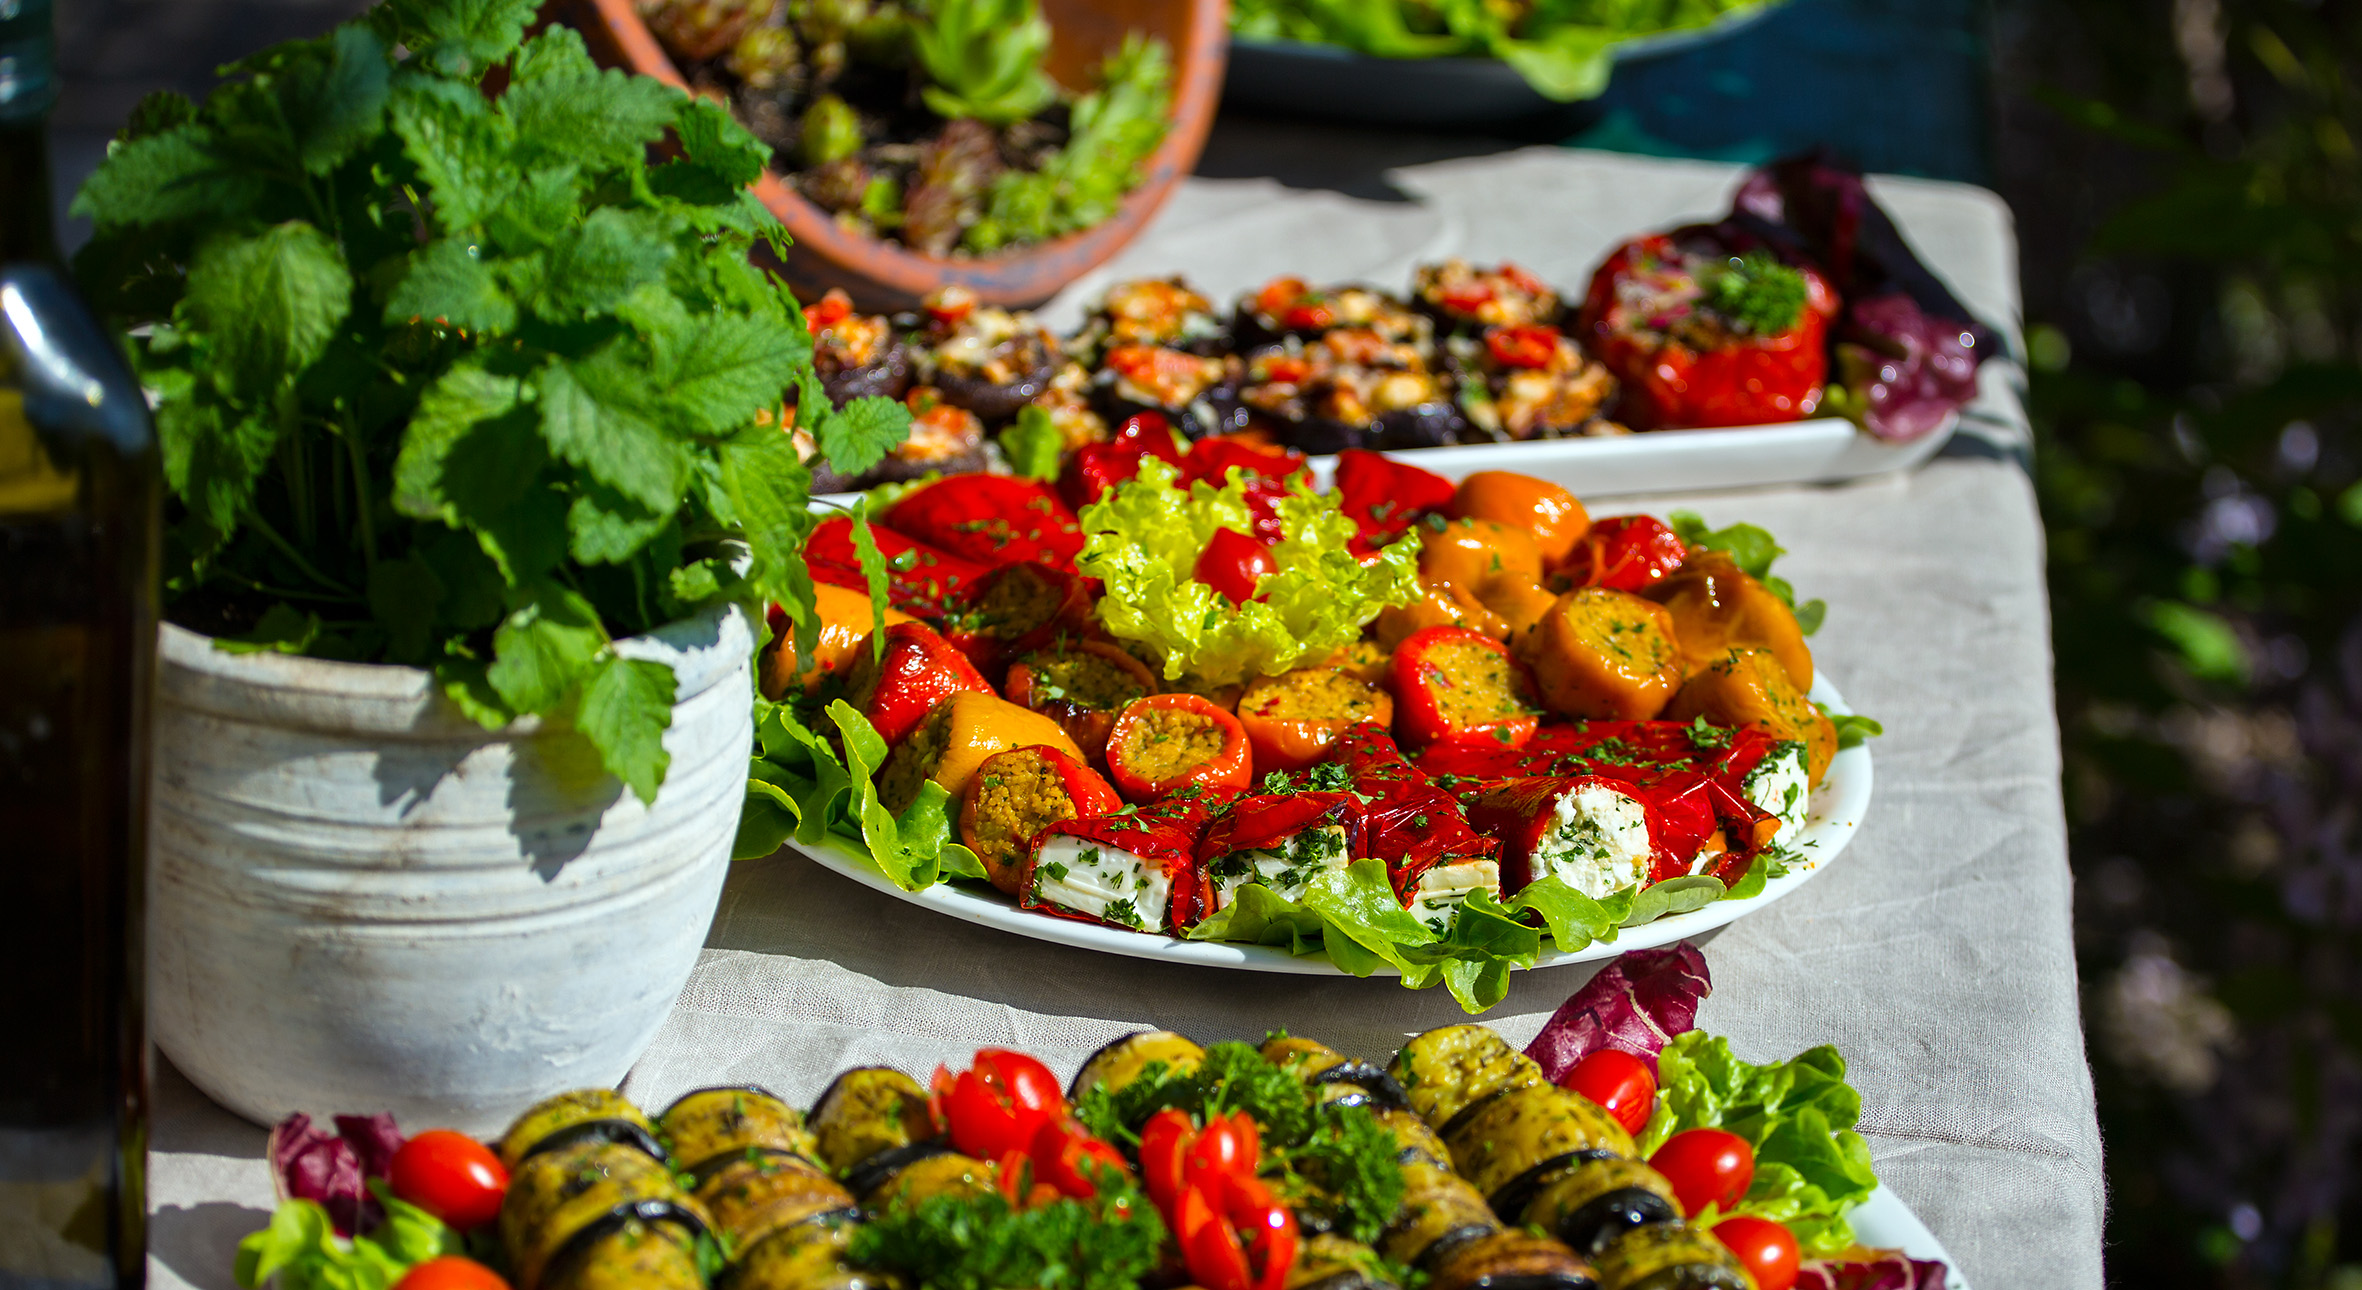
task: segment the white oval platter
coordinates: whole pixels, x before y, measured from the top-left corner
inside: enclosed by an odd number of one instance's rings
[[[882,873],[855,841],[835,835],[810,847],[790,840],[788,846],[825,867],[888,895],[951,917],[1048,942],[1143,959],[1253,971],[1302,974],[1338,974],[1324,953],[1298,957],[1281,947],[1192,940],[1074,921],[1020,909],[1009,896],[988,888],[943,883],[917,892],[905,891]],[[1810,801],[1806,823],[1789,848],[1802,858],[1753,898],[1715,901],[1697,910],[1622,929],[1616,939],[1572,951],[1544,950],[1536,968],[1605,960],[1629,950],[1662,946],[1718,928],[1787,897],[1818,873],[1848,844],[1868,809],[1872,788],[1872,757],[1866,744],[1839,751]],[[1852,711],[1825,677],[1817,677],[1810,697],[1841,713]],[[1380,967],[1379,975],[1396,975],[1394,968]]]

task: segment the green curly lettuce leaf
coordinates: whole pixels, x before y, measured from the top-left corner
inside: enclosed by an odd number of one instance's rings
[[[1418,597],[1417,536],[1406,534],[1365,566],[1347,550],[1357,530],[1334,494],[1315,493],[1300,475],[1293,491],[1275,503],[1284,536],[1271,550],[1278,570],[1261,581],[1256,599],[1240,607],[1192,576],[1197,559],[1217,528],[1253,531],[1241,481],[1236,477],[1219,489],[1201,481],[1183,487],[1177,468],[1154,457],[1143,459],[1141,473],[1080,513],[1087,539],[1077,567],[1106,585],[1098,613],[1112,635],[1149,646],[1168,681],[1187,675],[1206,685],[1229,684],[1318,662],[1359,637],[1363,628],[1385,607],[1409,604]]]

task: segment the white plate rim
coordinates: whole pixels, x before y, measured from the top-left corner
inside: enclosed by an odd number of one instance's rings
[[[807,846],[791,838],[784,846],[828,869],[878,891],[945,916],[1050,943],[1160,962],[1282,974],[1345,975],[1323,952],[1299,958],[1283,947],[1191,940],[1079,922],[1020,909],[1005,895],[941,883],[917,892],[906,891],[891,880],[851,840],[832,834],[823,842]],[[1535,964],[1536,969],[1608,960],[1629,950],[1659,947],[1715,930],[1788,896],[1832,862],[1851,840],[1869,806],[1874,776],[1867,743],[1839,751],[1811,800],[1807,821],[1794,847],[1805,859],[1783,876],[1770,879],[1764,892],[1744,900],[1718,900],[1700,909],[1622,930],[1614,941],[1596,942],[1578,951],[1545,950]],[[1818,675],[1809,696],[1839,713],[1852,712],[1834,685]],[[1373,976],[1399,976],[1398,970],[1382,965]]]
[[[1881,1181],[1870,1196],[1846,1215],[1854,1230],[1858,1244],[1872,1249],[1899,1249],[1911,1258],[1943,1262],[1947,1270],[1947,1290],[1970,1290],[1958,1264],[1932,1231],[1898,1195]]]

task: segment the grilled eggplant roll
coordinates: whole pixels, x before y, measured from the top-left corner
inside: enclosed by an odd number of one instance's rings
[[[1378,1249],[1390,1261],[1431,1271],[1461,1246],[1503,1230],[1501,1223],[1474,1188],[1447,1168],[1418,1159],[1403,1164],[1404,1196],[1401,1210],[1381,1237]]]
[[[833,289],[805,311],[807,325],[812,331],[814,368],[830,400],[840,407],[853,398],[870,396],[900,399],[911,384],[914,365],[910,347],[886,316],[858,314],[842,289]]]
[[[903,1290],[904,1283],[895,1274],[854,1267],[845,1256],[855,1223],[840,1221],[811,1223],[784,1231],[746,1251],[730,1275],[729,1290]]]
[[[1413,1112],[1405,1108],[1377,1107],[1372,1111],[1379,1123],[1391,1133],[1398,1147],[1397,1160],[1407,1165],[1414,1161],[1424,1161],[1440,1168],[1450,1168],[1448,1149],[1430,1126]]]
[[[1109,421],[1118,423],[1132,416],[1154,411],[1192,440],[1246,428],[1247,413],[1236,392],[1243,368],[1236,357],[1201,355],[1180,349],[1144,344],[1123,344],[1106,351],[1094,381],[1102,411]]]
[[[1399,1108],[1408,1106],[1402,1088],[1382,1069],[1363,1060],[1349,1059],[1318,1041],[1282,1034],[1270,1036],[1258,1049],[1264,1059],[1289,1071],[1312,1087],[1321,1102]]]
[[[538,1290],[545,1271],[568,1262],[574,1254],[628,1220],[678,1226],[691,1240],[711,1227],[700,1207],[679,1189],[667,1164],[635,1148],[603,1140],[589,1140],[529,1155],[514,1172],[499,1218],[501,1236],[518,1290]]]
[[[1632,1136],[1601,1107],[1579,1094],[1545,1082],[1526,1085],[1498,1095],[1460,1115],[1443,1136],[1457,1169],[1507,1221],[1516,1222],[1548,1174],[1581,1160],[1629,1156],[1633,1150]]]
[[[855,1214],[855,1198],[846,1188],[802,1158],[779,1155],[758,1155],[725,1160],[697,1189],[695,1196],[734,1250],[748,1250],[772,1236],[804,1224],[850,1218]]]
[[[1096,360],[1110,348],[1123,345],[1153,345],[1199,354],[1220,353],[1227,339],[1227,327],[1210,300],[1176,277],[1165,279],[1138,279],[1119,283],[1110,288],[1069,347]]]
[[[912,1207],[937,1196],[973,1197],[993,1189],[993,1178],[988,1164],[945,1149],[904,1162],[889,1163],[894,1153],[883,1153],[847,1176],[866,1210]]]
[[[818,1158],[817,1142],[805,1127],[801,1113],[767,1091],[752,1087],[720,1087],[694,1090],[674,1102],[657,1121],[672,1150],[673,1159],[682,1170],[700,1176],[733,1158],[747,1159],[760,1155],[787,1155],[815,1162]]]
[[[1102,1047],[1087,1059],[1073,1080],[1069,1098],[1077,1100],[1094,1087],[1104,1087],[1113,1095],[1142,1077],[1150,1065],[1161,1064],[1167,1074],[1188,1074],[1203,1064],[1204,1048],[1174,1031],[1154,1030],[1129,1034]]]
[[[1547,1081],[1540,1067],[1485,1026],[1463,1023],[1427,1032],[1407,1043],[1390,1064],[1389,1072],[1406,1091],[1411,1109],[1449,1138],[1460,1115],[1500,1094]]]
[[[1398,1290],[1377,1252],[1370,1247],[1331,1233],[1310,1235],[1300,1244],[1295,1263],[1284,1281],[1284,1290]]]
[[[659,1161],[667,1156],[646,1114],[615,1091],[607,1089],[586,1089],[560,1094],[528,1108],[509,1129],[500,1143],[499,1153],[505,1167],[513,1174],[527,1157],[590,1140],[624,1143]]]
[[[1592,1265],[1555,1239],[1512,1229],[1487,1236],[1460,1247],[1433,1269],[1428,1290],[1597,1290],[1601,1282]]]
[[[1682,1211],[1667,1179],[1647,1164],[1631,1159],[1611,1158],[1582,1161],[1549,1177],[1513,1221],[1547,1230],[1579,1252],[1596,1257],[1602,1250],[1636,1228],[1678,1222]]]
[[[941,389],[947,400],[993,423],[1007,420],[1050,385],[1065,356],[1056,334],[1039,324],[1031,314],[981,306],[948,323],[938,322],[922,361],[930,382]]]
[[[699,1265],[693,1236],[678,1223],[651,1223],[627,1215],[603,1225],[597,1235],[586,1234],[542,1275],[543,1290],[703,1290],[705,1283]]]
[[[1457,337],[1445,347],[1457,382],[1459,405],[1471,429],[1470,438],[1508,441],[1622,434],[1625,429],[1600,415],[1619,386],[1605,366],[1584,354],[1573,339],[1549,326],[1491,327],[1479,337]]]
[[[936,1143],[942,1136],[924,1089],[912,1077],[889,1067],[859,1067],[844,1072],[826,1088],[810,1115],[809,1126],[819,1149],[821,1163],[842,1176],[882,1153]]]
[[[1413,273],[1413,298],[1415,305],[1447,328],[1472,329],[1533,324],[1556,325],[1564,308],[1557,294],[1532,274],[1506,261],[1493,269],[1481,269],[1464,260],[1455,258],[1437,264],[1418,266]]]
[[[1676,1224],[1641,1226],[1610,1242],[1595,1258],[1601,1290],[1754,1290],[1753,1283],[1727,1248],[1706,1229]]]

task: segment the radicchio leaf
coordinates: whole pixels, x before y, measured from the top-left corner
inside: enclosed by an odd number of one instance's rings
[[[391,1115],[335,1117],[338,1133],[331,1134],[299,1111],[272,1128],[265,1150],[273,1171],[275,1187],[279,1200],[302,1199],[318,1202],[327,1210],[338,1234],[348,1236],[371,1229],[384,1218],[382,1207],[366,1188],[368,1177],[382,1176],[404,1140]]]
[[[1555,1083],[1585,1057],[1604,1048],[1618,1048],[1653,1064],[1669,1039],[1694,1029],[1698,1006],[1711,991],[1710,975],[1702,954],[1687,941],[1668,947],[1628,952],[1609,964],[1559,1007],[1525,1051]]]
[[[1879,1251],[1876,1258],[1868,1260],[1808,1260],[1800,1266],[1793,1290],[1947,1290],[1948,1268],[1939,1261],[1912,1259],[1898,1251]]]
[[[1852,303],[1840,325],[1837,358],[1841,379],[1859,403],[1857,414],[1864,428],[1881,439],[1907,443],[1934,431],[1949,414],[1976,398],[1976,368],[1985,354],[1978,347],[1978,333],[1957,322],[1924,312],[1910,296],[1898,292]]]

